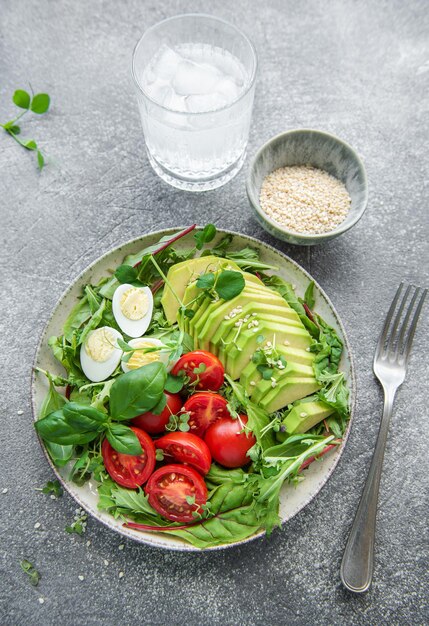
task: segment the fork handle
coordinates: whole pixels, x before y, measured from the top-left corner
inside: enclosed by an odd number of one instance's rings
[[[382,466],[389,425],[392,411],[396,388],[389,388],[384,390],[385,394],[383,415],[371,464],[365,485],[345,549],[340,571],[341,579],[345,587],[352,592],[361,593],[368,590],[372,582],[377,504]]]

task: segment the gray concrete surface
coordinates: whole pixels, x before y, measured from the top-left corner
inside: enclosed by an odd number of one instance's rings
[[[4,134],[0,134],[1,299],[0,354],[2,359],[0,485],[1,529],[0,622],[3,626],[34,625],[301,625],[428,624],[427,520],[428,430],[427,395],[428,314],[420,325],[409,374],[397,400],[385,461],[378,519],[375,579],[370,593],[355,598],[341,588],[339,569],[344,544],[369,464],[381,409],[381,393],[371,373],[373,350],[388,303],[401,278],[428,284],[428,210],[425,192],[428,136],[427,103],[429,64],[427,3],[391,1],[226,2],[131,0],[124,1],[2,0],[0,6],[0,86],[1,122],[13,115],[12,92],[28,83],[52,95],[52,110],[48,115],[22,123],[27,135],[38,139],[52,163],[39,175],[32,157]],[[195,555],[163,552],[127,541],[120,551],[121,538],[91,519],[85,537],[69,536],[63,529],[73,518],[75,503],[66,495],[56,502],[34,490],[53,477],[31,427],[29,371],[38,337],[60,294],[84,267],[105,251],[141,233],[195,220],[231,227],[275,244],[310,271],[327,291],[344,320],[356,357],[358,393],[356,420],[347,449],[332,479],[316,500],[272,538],[221,552]],[[286,246],[269,238],[251,218],[244,190],[244,171],[222,190],[195,196],[169,188],[156,177],[148,165],[130,75],[130,58],[133,45],[145,28],[166,16],[189,11],[212,12],[243,27],[259,48],[260,66],[249,153],[276,132],[296,127],[317,127],[337,134],[357,148],[367,167],[371,197],[365,217],[353,230],[332,243],[310,250]],[[19,568],[19,559],[28,557],[42,574],[38,588],[32,588]]]

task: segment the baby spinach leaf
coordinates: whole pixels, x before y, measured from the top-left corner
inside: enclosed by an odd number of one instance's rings
[[[72,338],[73,332],[81,327],[86,321],[90,319],[91,315],[91,309],[90,305],[86,296],[82,297],[71,311],[64,325],[63,330],[64,335],[66,339],[70,342]]]
[[[136,435],[131,428],[122,424],[111,423],[106,430],[106,437],[113,448],[121,454],[138,455],[142,454],[142,447]]]
[[[243,290],[245,286],[245,281],[243,273],[231,270],[222,270],[218,276],[215,287],[215,290],[220,297],[225,300],[230,300],[239,295]]]
[[[314,309],[313,308],[315,304],[314,289],[314,285],[315,285],[314,281],[311,281],[308,286],[305,292],[304,297],[304,301],[310,309]]]
[[[142,413],[149,411],[160,402],[165,386],[167,375],[165,366],[159,362],[153,362],[119,376],[112,385],[110,393],[110,410],[112,417],[116,420],[128,420]]]

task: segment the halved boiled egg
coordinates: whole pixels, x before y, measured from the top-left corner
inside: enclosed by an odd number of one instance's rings
[[[82,369],[86,377],[93,382],[100,382],[108,378],[115,370],[119,364],[123,352],[119,347],[117,343],[117,339],[123,339],[121,334],[117,330],[107,326],[104,326],[89,333],[87,339],[81,347],[80,356],[80,361]]]
[[[115,319],[118,325],[125,334],[135,338],[140,337],[145,333],[151,322],[153,307],[153,296],[149,287],[138,287],[128,284],[122,284],[114,292],[112,303],[112,308]]]
[[[141,367],[150,363],[159,361],[165,364],[168,371],[174,365],[169,362],[169,352],[161,349],[164,344],[158,339],[151,337],[142,337],[140,338],[133,339],[128,342],[129,346],[135,349],[128,361],[122,361],[122,367],[125,372]],[[148,351],[147,350],[153,348],[159,348],[158,350]]]

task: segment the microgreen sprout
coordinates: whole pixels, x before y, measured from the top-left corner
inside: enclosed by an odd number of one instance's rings
[[[51,497],[57,498],[62,496],[63,494],[63,490],[59,481],[58,480],[55,480],[51,481],[47,481],[46,485],[42,488],[36,488],[36,491],[39,491],[44,494],[51,494]]]
[[[70,534],[74,533],[82,536],[86,531],[87,521],[87,514],[81,509],[76,509],[75,512],[74,520],[72,524],[65,527],[65,531]]]
[[[23,571],[27,574],[30,584],[34,586],[38,585],[40,578],[40,573],[37,571],[32,563],[25,559],[20,561],[20,566]]]
[[[16,122],[23,117],[26,113],[30,111],[39,115],[43,114],[48,111],[50,104],[50,98],[48,94],[44,93],[34,94],[30,85],[31,95],[26,90],[16,90],[12,98],[14,105],[24,110],[11,120],[0,125],[17,143],[27,150],[36,152],[38,166],[41,171],[45,164],[45,159],[36,142],[32,139],[21,139],[19,136],[21,132],[21,127]]]

